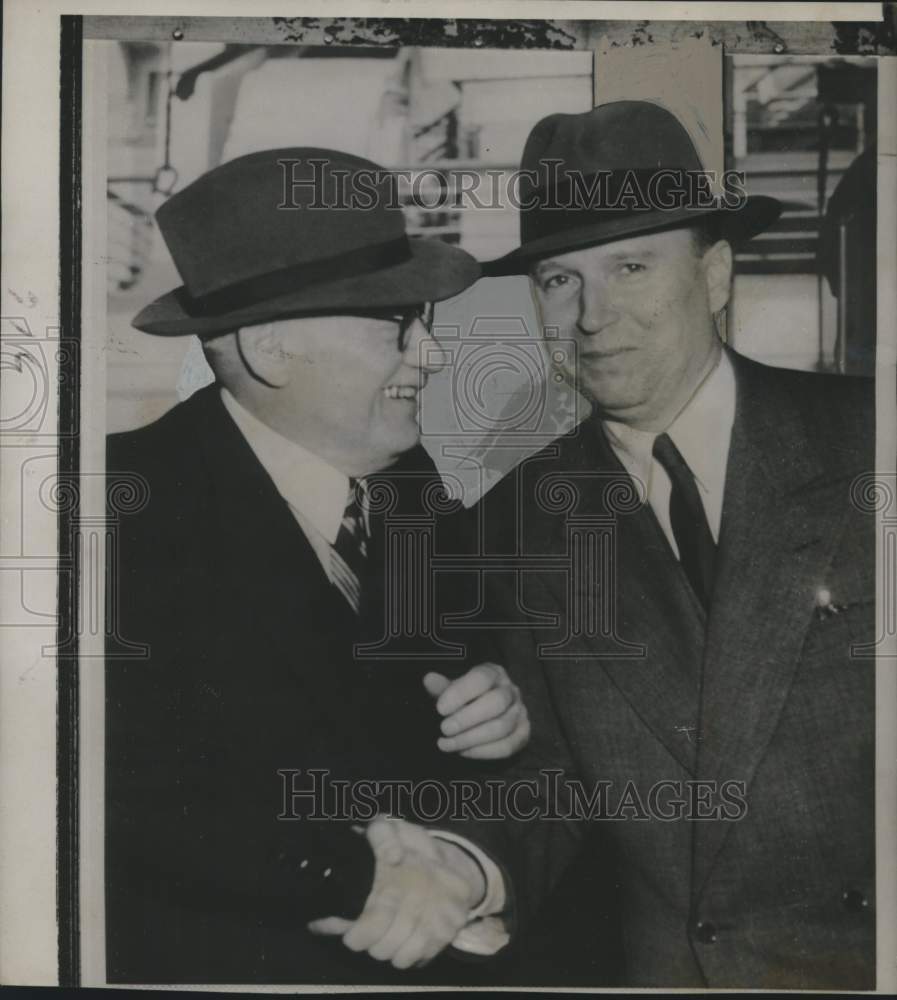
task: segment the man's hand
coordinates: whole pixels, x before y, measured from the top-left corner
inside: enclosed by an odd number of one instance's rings
[[[436,743],[444,752],[457,752],[464,757],[478,759],[498,759],[508,757],[520,750],[529,740],[530,726],[527,710],[521,699],[519,689],[512,683],[503,667],[486,661],[472,668],[459,678],[451,682],[441,674],[430,672],[424,676],[423,682],[428,692],[435,698],[437,711],[444,717],[440,727],[444,735]]]
[[[308,926],[316,934],[341,935],[345,946],[356,952],[366,951],[371,957],[402,969],[428,962],[452,942],[485,892],[485,882],[478,865],[458,846],[432,837],[422,828],[401,820],[380,817],[367,827],[366,834],[375,855],[375,872],[373,885],[361,915],[354,922],[333,916],[314,921]]]

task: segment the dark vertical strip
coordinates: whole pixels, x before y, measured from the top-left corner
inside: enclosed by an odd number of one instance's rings
[[[78,504],[60,503],[58,541],[61,566],[65,558],[72,571],[59,574],[58,598],[59,624],[57,664],[57,889],[59,985],[78,986],[80,979],[79,876],[78,863],[78,716],[79,706],[77,622],[79,561],[76,540]],[[81,117],[82,21],[80,16],[61,17],[60,100],[60,269],[59,433],[58,470],[61,484],[70,483],[74,496],[78,496],[79,446],[78,407],[81,291]]]

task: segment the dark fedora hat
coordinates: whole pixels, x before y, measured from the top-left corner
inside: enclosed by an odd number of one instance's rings
[[[522,157],[519,188],[521,247],[483,265],[484,275],[524,274],[537,259],[627,237],[693,224],[712,216],[716,233],[736,244],[771,226],[782,210],[778,200],[762,196],[749,197],[736,185],[716,196],[690,135],[675,115],[654,101],[615,101],[579,114],[553,114],[539,121],[529,134]]]
[[[189,334],[209,337],[276,318],[319,312],[357,311],[363,308],[412,305],[449,298],[469,286],[481,275],[478,263],[464,251],[435,239],[408,239],[394,176],[371,161],[330,149],[300,147],[268,150],[247,155],[214,168],[166,201],[156,213],[157,223],[184,284],[150,303],[132,322],[141,331],[166,336]]]

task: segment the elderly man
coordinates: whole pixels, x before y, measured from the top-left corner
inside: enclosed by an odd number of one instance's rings
[[[401,859],[380,846],[392,820],[378,819],[361,832],[354,821],[375,817],[389,782],[450,777],[465,757],[499,757],[515,751],[527,738],[527,716],[501,667],[483,663],[453,680],[381,645],[379,657],[365,656],[385,635],[383,595],[399,569],[387,559],[385,525],[389,514],[424,513],[439,476],[418,442],[417,396],[445,359],[431,332],[433,302],[458,294],[480,275],[468,254],[435,240],[409,241],[390,177],[370,162],[326,149],[280,149],[251,154],[214,169],[165,202],[157,221],[185,285],[146,306],[133,325],[154,336],[198,335],[217,380],[146,428],[109,438],[108,476],[125,480],[145,502],[122,519],[111,586],[121,593],[107,660],[107,963],[112,982],[372,982],[399,975],[373,958],[404,968],[426,960],[457,938],[488,898],[475,847],[426,833]],[[357,955],[317,930],[358,915],[368,955]],[[341,790],[365,782],[368,813],[346,808]],[[398,890],[413,888],[411,903],[395,907]]]
[[[696,151],[682,123],[656,103],[622,100],[577,115],[553,114],[534,127],[525,149],[521,247],[484,267],[487,274],[526,273],[558,367],[593,404],[592,417],[511,472],[474,511],[477,531],[490,555],[508,557],[483,575],[496,658],[507,665],[530,710],[534,738],[504,776],[531,782],[531,800],[517,797],[518,822],[485,833],[508,866],[520,915],[534,912],[577,851],[596,865],[612,862],[621,897],[623,984],[654,987],[867,988],[874,986],[874,872],[873,752],[874,524],[853,499],[874,462],[873,390],[865,380],[776,369],[749,360],[722,343],[714,320],[729,302],[733,246],[765,228],[779,212],[771,198],[708,199]],[[603,901],[566,897],[567,926],[587,927]]]

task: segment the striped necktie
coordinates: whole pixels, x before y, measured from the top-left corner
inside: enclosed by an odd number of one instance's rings
[[[366,483],[364,479],[357,480],[349,478],[349,496],[337,537],[331,548],[331,568],[333,581],[357,614],[359,610],[361,597],[361,583],[364,573],[368,537],[362,504],[366,501]]]

